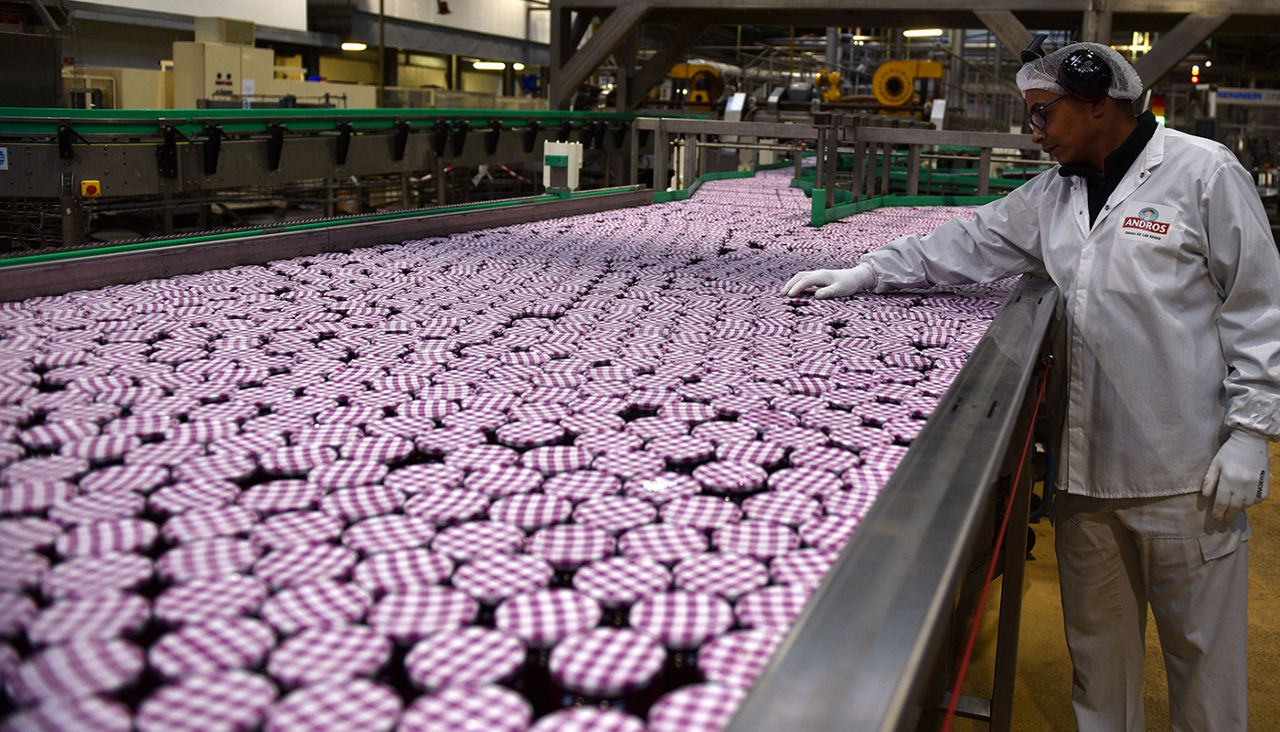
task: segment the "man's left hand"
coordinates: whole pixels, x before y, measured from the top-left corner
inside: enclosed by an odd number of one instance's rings
[[[1201,491],[1202,495],[1213,500],[1212,516],[1218,521],[1228,521],[1244,508],[1260,502],[1267,497],[1269,485],[1269,462],[1267,441],[1261,437],[1239,430],[1232,432],[1216,454],[1202,483]]]

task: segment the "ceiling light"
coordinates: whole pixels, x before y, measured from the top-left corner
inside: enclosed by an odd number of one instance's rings
[[[484,71],[497,71],[505,69],[506,65],[502,62],[486,61],[476,61],[472,64],[474,69]]]
[[[367,49],[367,44],[360,42],[343,42],[341,45],[341,49],[345,51],[363,51]]]
[[[933,28],[929,29],[911,29],[903,31],[903,36],[909,38],[914,38],[937,37],[943,35],[943,30],[939,28]]]
[[[525,64],[518,62],[512,63],[512,69],[515,71],[521,71],[525,69]]]

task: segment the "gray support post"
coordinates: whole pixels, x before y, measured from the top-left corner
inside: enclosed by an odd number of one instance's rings
[[[906,192],[908,196],[915,196],[919,194],[919,186],[921,155],[921,145],[917,144],[913,144],[909,146]]]
[[[690,133],[684,136],[684,154],[682,178],[682,188],[686,189],[692,186],[697,177],[698,157],[697,135]]]
[[[853,176],[850,188],[854,201],[860,201],[864,193],[864,179],[866,175],[868,148],[868,143],[861,141],[854,143],[854,165]]]
[[[891,168],[893,147],[891,143],[886,143],[882,146],[881,169],[881,174],[880,195],[889,195],[891,191],[890,188],[890,174]]]
[[[630,140],[629,144],[630,156],[626,185],[636,185],[638,181],[638,174],[641,152],[639,145],[639,131],[633,121],[633,123],[628,133]]]
[[[989,191],[990,177],[990,170],[992,154],[992,148],[988,147],[983,147],[980,154],[979,163],[978,190],[978,195],[987,195]]]
[[[655,192],[667,190],[667,181],[671,151],[669,144],[669,136],[665,128],[665,120],[659,120],[653,135],[654,143],[654,181],[653,185]]]

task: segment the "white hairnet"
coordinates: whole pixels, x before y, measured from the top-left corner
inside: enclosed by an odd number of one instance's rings
[[[1143,88],[1141,79],[1131,64],[1120,54],[1109,46],[1096,43],[1076,43],[1062,47],[1044,57],[1023,65],[1016,75],[1016,83],[1023,96],[1031,89],[1041,89],[1060,94],[1067,92],[1058,82],[1058,73],[1063,60],[1071,53],[1084,47],[1092,49],[1104,58],[1112,70],[1112,82],[1107,93],[1109,97],[1125,100],[1135,100],[1141,95]]]

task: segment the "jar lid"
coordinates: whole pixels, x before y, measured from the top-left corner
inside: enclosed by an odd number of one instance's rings
[[[356,583],[371,593],[400,592],[441,583],[449,579],[454,570],[453,563],[445,556],[420,548],[407,548],[372,555],[355,567],[354,578]]]
[[[28,449],[34,451],[58,450],[65,445],[73,444],[79,440],[97,435],[100,431],[99,425],[90,420],[64,419],[48,422],[25,429],[19,435],[19,441]],[[82,460],[87,459],[77,455],[66,455]]]
[[[616,546],[615,538],[604,530],[587,526],[572,524],[550,526],[539,530],[525,542],[524,550],[529,554],[541,557],[557,569],[570,570],[587,563],[613,554]]]
[[[42,578],[41,587],[45,596],[57,599],[70,599],[83,598],[118,590],[122,591],[138,587],[150,580],[153,572],[152,561],[146,557],[128,553],[113,553],[99,556],[81,557],[60,563]]]
[[[261,617],[283,635],[290,635],[306,628],[325,627],[356,621],[364,616],[372,602],[370,595],[364,590],[354,584],[329,580],[322,580],[317,582],[287,588],[278,592],[263,603],[260,613]]]
[[[195,508],[224,505],[236,501],[241,494],[238,486],[228,481],[209,480],[196,482],[186,481],[170,485],[151,494],[147,499],[147,506],[156,513],[170,516]],[[126,496],[134,494],[95,494],[101,496]],[[257,510],[252,504],[247,507]]]
[[[141,703],[135,721],[139,732],[199,732],[212,729],[250,729],[258,726],[268,707],[276,700],[277,692],[275,685],[265,677],[252,672],[236,669],[205,676],[187,678],[159,689]]]
[[[703,464],[694,470],[693,476],[706,490],[718,493],[740,493],[756,491],[762,487],[767,477],[765,470],[758,465],[739,461],[722,461]]]
[[[184,582],[248,570],[262,551],[250,541],[225,537],[219,537],[181,545],[169,550],[157,560],[156,571],[161,578],[173,582]]]
[[[495,553],[513,553],[519,550],[525,540],[525,533],[514,525],[496,521],[470,521],[444,530],[437,534],[432,543],[432,549],[456,561],[464,561],[474,557],[485,556]]]
[[[602,709],[595,707],[575,707],[561,710],[543,717],[531,728],[531,732],[645,732],[645,726],[641,719],[616,709]]]
[[[596,458],[594,462],[594,468],[598,471],[611,473],[625,480],[632,480],[651,477],[657,475],[666,469],[666,461],[657,455],[641,451],[628,451],[626,452],[611,452],[605,453]]]
[[[601,397],[578,401],[574,405],[576,412],[558,421],[570,434],[580,436],[592,433],[622,430],[626,422],[620,415],[626,408],[626,402],[621,399]]]
[[[533,713],[531,706],[520,694],[497,685],[484,685],[473,687],[451,687],[418,699],[406,709],[400,720],[399,729],[405,732],[432,732],[443,729],[482,730],[489,732],[523,732],[528,729]]]
[[[122,640],[80,639],[50,647],[25,660],[8,677],[6,685],[15,700],[23,706],[32,706],[48,700],[113,692],[133,682],[144,670],[145,664],[142,652],[134,645]]]
[[[794,585],[812,590],[817,588],[838,556],[837,551],[811,548],[806,548],[791,551],[774,558],[770,564],[770,574],[774,582],[781,585]]]
[[[699,529],[688,526],[678,526],[666,524],[652,524],[629,530],[619,539],[618,548],[620,553],[627,556],[649,558],[664,564],[673,565],[686,557],[706,551],[708,547],[707,539]]]
[[[719,443],[716,450],[716,456],[722,460],[753,464],[768,469],[775,467],[786,458],[786,450],[781,444],[767,440],[751,439],[749,440],[727,440]]]
[[[640,498],[625,496],[607,495],[588,500],[578,505],[574,510],[573,519],[577,524],[601,529],[615,535],[635,527],[653,522],[657,515],[657,511],[651,503]]]
[[[468,687],[505,681],[513,677],[526,660],[525,646],[515,637],[501,630],[477,627],[466,627],[454,630],[443,630],[416,644],[405,657],[405,669],[412,680],[428,692],[445,687]]]
[[[23,517],[21,518],[10,518],[0,521],[0,549],[13,552],[36,551],[51,547],[62,533],[62,529],[56,522],[34,517]]]
[[[85,459],[54,455],[50,456],[29,457],[12,463],[0,470],[0,479],[9,484],[55,480],[74,480],[88,471],[90,466]]]
[[[839,478],[831,472],[814,468],[789,468],[775,472],[769,476],[769,487],[772,491],[781,492],[798,492],[808,496],[814,496],[819,497],[839,490],[844,486]]]
[[[636,434],[646,440],[650,440],[660,437],[686,435],[690,432],[690,425],[685,421],[671,417],[655,416],[651,417],[642,417],[628,422],[625,429],[629,432]],[[666,392],[672,399],[678,399],[678,395],[671,392]],[[655,404],[655,408],[663,405]]]
[[[837,551],[843,548],[856,529],[860,522],[860,517],[852,516],[829,515],[811,519],[800,526],[800,536],[806,545],[817,548]]]
[[[173,466],[174,474],[179,480],[220,479],[235,481],[243,481],[254,473],[257,468],[257,462],[248,455],[228,453],[196,457]]]
[[[593,459],[593,455],[588,451],[580,447],[559,445],[554,445],[535,448],[520,456],[521,465],[546,474],[564,473],[589,467]]]
[[[406,515],[419,518],[437,525],[449,524],[477,517],[485,513],[489,505],[489,498],[482,492],[466,489],[445,489],[417,495],[405,502],[402,509]]]
[[[307,510],[283,513],[272,516],[255,526],[250,534],[253,545],[265,548],[274,549],[326,542],[338,538],[344,525],[340,519],[317,510]]]
[[[666,525],[689,526],[702,530],[709,530],[740,521],[743,511],[734,503],[721,497],[702,495],[694,495],[677,498],[663,505],[661,509],[661,518]]]
[[[640,450],[644,445],[644,440],[638,435],[628,432],[618,430],[616,431],[607,431],[593,432],[581,435],[574,440],[574,445],[587,450],[595,454]]]
[[[683,474],[668,472],[655,474],[632,479],[627,481],[624,487],[624,493],[629,496],[639,497],[655,504],[662,504],[679,497],[684,496],[697,495],[701,490],[701,485],[691,477]]]
[[[849,450],[861,451],[877,445],[890,444],[893,440],[893,436],[878,428],[866,426],[834,428],[829,433],[830,440],[833,445]]]
[[[321,511],[345,522],[352,522],[397,511],[405,499],[405,494],[396,489],[386,486],[373,484],[334,490],[323,498],[320,505]]]
[[[84,599],[64,600],[55,603],[43,610],[26,625],[26,634],[31,643],[38,645],[56,644],[79,639],[108,639],[135,633],[143,627],[150,615],[150,602],[136,594],[108,593]]]
[[[267,710],[265,729],[274,732],[306,732],[319,729],[375,730],[391,730],[400,714],[402,703],[398,694],[388,686],[365,679],[346,679],[320,683],[296,690],[274,704]]]
[[[276,641],[275,634],[267,624],[252,618],[216,618],[200,624],[191,624],[163,636],[148,649],[149,666],[168,679],[174,679],[206,675],[226,670],[256,667]]]
[[[598,698],[607,698],[624,694],[649,684],[661,670],[666,660],[666,654],[661,644],[654,638],[627,628],[601,627],[575,634],[563,639],[552,651],[548,666],[553,679],[570,692]]]
[[[191,623],[201,623],[215,619],[254,614],[269,594],[268,586],[260,579],[240,574],[227,574],[221,576],[205,578],[174,586],[164,591],[155,601],[154,612],[157,619],[165,624],[180,625]]]
[[[621,491],[622,483],[615,475],[597,470],[576,470],[557,474],[550,477],[543,483],[542,490],[546,494],[577,502],[597,497],[613,495]]]
[[[260,466],[267,473],[278,476],[304,476],[313,469],[333,462],[338,459],[338,450],[334,447],[314,443],[276,447],[264,453],[258,458]]]
[[[324,490],[317,485],[311,484],[304,480],[286,480],[271,481],[254,485],[236,498],[236,503],[264,515],[315,508],[324,494]]]
[[[728,725],[747,694],[745,690],[712,683],[703,683],[682,687],[659,698],[650,710],[648,717],[650,732],[710,732],[714,730],[722,730]]]
[[[355,442],[344,443],[341,447],[342,458],[360,461],[372,461],[385,464],[393,464],[406,459],[414,452],[415,448],[413,441],[398,436],[385,434],[361,439]]]
[[[389,473],[387,466],[381,463],[370,460],[354,460],[340,459],[334,462],[312,468],[307,474],[307,481],[328,490],[355,487],[380,483]]]
[[[347,528],[342,535],[342,544],[365,555],[428,545],[435,534],[434,523],[416,516],[397,514],[389,514],[366,519]]]
[[[374,674],[387,663],[392,651],[392,644],[388,638],[363,625],[338,625],[331,627],[315,627],[304,630],[275,647],[270,653],[266,668],[268,673],[283,685],[294,687],[330,680],[347,679]]]
[[[823,506],[816,500],[799,492],[772,492],[759,494],[745,499],[742,507],[748,518],[755,520],[766,521],[793,527],[798,526],[806,520],[819,514]]]
[[[130,732],[133,728],[131,713],[123,704],[96,696],[75,699],[63,697],[51,702],[24,710],[7,718],[6,725],[15,730],[94,730],[98,732]]]
[[[264,580],[275,589],[327,579],[339,579],[346,576],[355,565],[358,559],[356,553],[349,548],[327,544],[313,544],[288,547],[274,550],[261,558],[253,565],[253,574]]]
[[[567,406],[560,402],[571,398],[575,392],[569,389],[558,392],[545,392],[550,396],[562,397],[561,401],[549,401],[524,403],[515,407],[511,410],[511,417],[516,420],[529,421],[538,421],[552,423],[568,416],[570,412]],[[576,386],[576,384],[568,384],[565,386]]]
[[[130,492],[120,493],[97,493],[74,496],[65,501],[56,503],[48,511],[48,518],[65,525],[89,524],[97,521],[124,518],[141,515],[146,504],[146,498],[139,494]],[[0,544],[7,543],[5,539],[0,539]]]
[[[497,466],[514,465],[521,455],[511,448],[500,445],[488,444],[478,444],[460,448],[451,452],[444,458],[445,464],[454,467],[467,471],[474,471]]]
[[[363,434],[360,428],[352,425],[336,424],[310,426],[294,432],[291,438],[291,442],[296,445],[316,444],[333,447],[338,447],[348,442],[353,442],[361,438]]]
[[[203,443],[196,442],[185,442],[168,440],[162,442],[145,444],[128,452],[125,457],[125,464],[147,464],[165,466],[177,466],[189,460],[206,455],[206,449]],[[213,479],[208,476],[193,475],[190,479],[194,481]]]
[[[141,439],[135,435],[117,434],[85,436],[62,445],[59,450],[59,454],[71,457],[84,459],[94,464],[109,463],[121,460],[129,450],[134,449],[142,444]]]
[[[241,505],[227,505],[196,508],[184,512],[166,521],[162,532],[166,541],[175,544],[186,543],[221,536],[234,536],[248,533],[260,521],[257,513],[251,509]]]
[[[460,590],[439,586],[426,586],[400,592],[390,593],[381,598],[369,612],[368,625],[377,631],[399,642],[411,642],[420,640],[437,631],[462,627],[473,622],[479,610],[479,604]]]
[[[722,527],[714,532],[712,539],[714,546],[721,552],[740,554],[760,559],[769,559],[800,546],[800,538],[793,529],[781,524],[756,520],[748,520]]]
[[[531,646],[538,648],[548,648],[570,634],[596,627],[603,615],[600,606],[588,596],[568,589],[551,588],[514,596],[504,601],[497,609],[494,619],[496,627],[517,637]]]
[[[566,430],[555,422],[535,421],[516,421],[498,427],[495,433],[496,440],[502,445],[521,450],[525,450],[556,443],[563,439],[566,434]]]
[[[154,523],[140,519],[126,518],[104,520],[89,524],[83,524],[68,530],[59,537],[55,543],[55,551],[62,557],[87,556],[99,556],[115,552],[144,552],[151,546],[159,533]]]
[[[833,492],[823,496],[822,501],[823,508],[826,514],[836,516],[843,516],[861,519],[870,510],[879,493],[859,490],[843,490]]]
[[[769,574],[764,564],[748,556],[712,553],[689,557],[677,564],[673,572],[677,588],[719,596],[731,601],[742,595],[764,586],[769,582]]]
[[[740,598],[737,602],[735,608],[738,623],[745,628],[772,629],[785,632],[790,628],[802,611],[812,591],[808,588],[799,586],[770,586],[759,589]]]
[[[644,597],[666,590],[671,584],[671,574],[661,563],[647,558],[614,556],[598,560],[585,565],[577,570],[573,578],[573,588],[608,608],[625,607]]]
[[[40,585],[49,572],[51,562],[46,557],[33,552],[20,552],[5,550],[0,552],[0,589],[21,591],[35,588]]]
[[[430,456],[446,456],[470,446],[476,446],[485,444],[487,440],[485,433],[478,429],[460,428],[443,428],[420,433],[414,436],[415,445],[420,452]]]
[[[757,430],[747,425],[727,421],[703,422],[692,429],[692,436],[710,440],[717,445],[727,442],[738,441],[752,441],[758,436]]]
[[[411,465],[391,471],[383,481],[384,485],[407,494],[422,493],[461,487],[466,473],[462,469],[438,463]]]
[[[9,591],[0,591],[0,636],[9,636],[24,628],[35,618],[39,611],[34,601],[25,594]],[[0,667],[0,679],[6,674],[8,668]]]
[[[629,614],[629,622],[632,627],[657,639],[670,648],[681,650],[696,648],[709,639],[728,630],[734,624],[734,612],[728,602],[714,595],[681,590],[655,594],[640,600],[633,605]],[[677,567],[677,582],[680,573]]]
[[[487,468],[469,473],[464,481],[465,489],[496,497],[535,492],[543,483],[543,474],[530,468],[513,465],[504,465]]]
[[[529,493],[506,496],[498,499],[489,507],[488,514],[493,521],[502,522],[529,531],[568,520],[572,513],[573,505],[567,500],[551,495],[539,493]]]
[[[480,602],[489,605],[494,605],[512,596],[537,590],[549,585],[554,575],[552,566],[539,557],[530,555],[498,554],[491,556],[476,558],[458,568],[452,578],[452,585]]]
[[[77,494],[77,486],[64,481],[53,480],[42,482],[23,482],[0,487],[0,515],[8,515],[29,514],[42,512],[57,504],[67,502]]]
[[[709,641],[700,651],[698,659],[699,667],[707,681],[728,687],[746,690],[751,688],[764,670],[784,636],[782,631],[757,629],[731,632]]]

